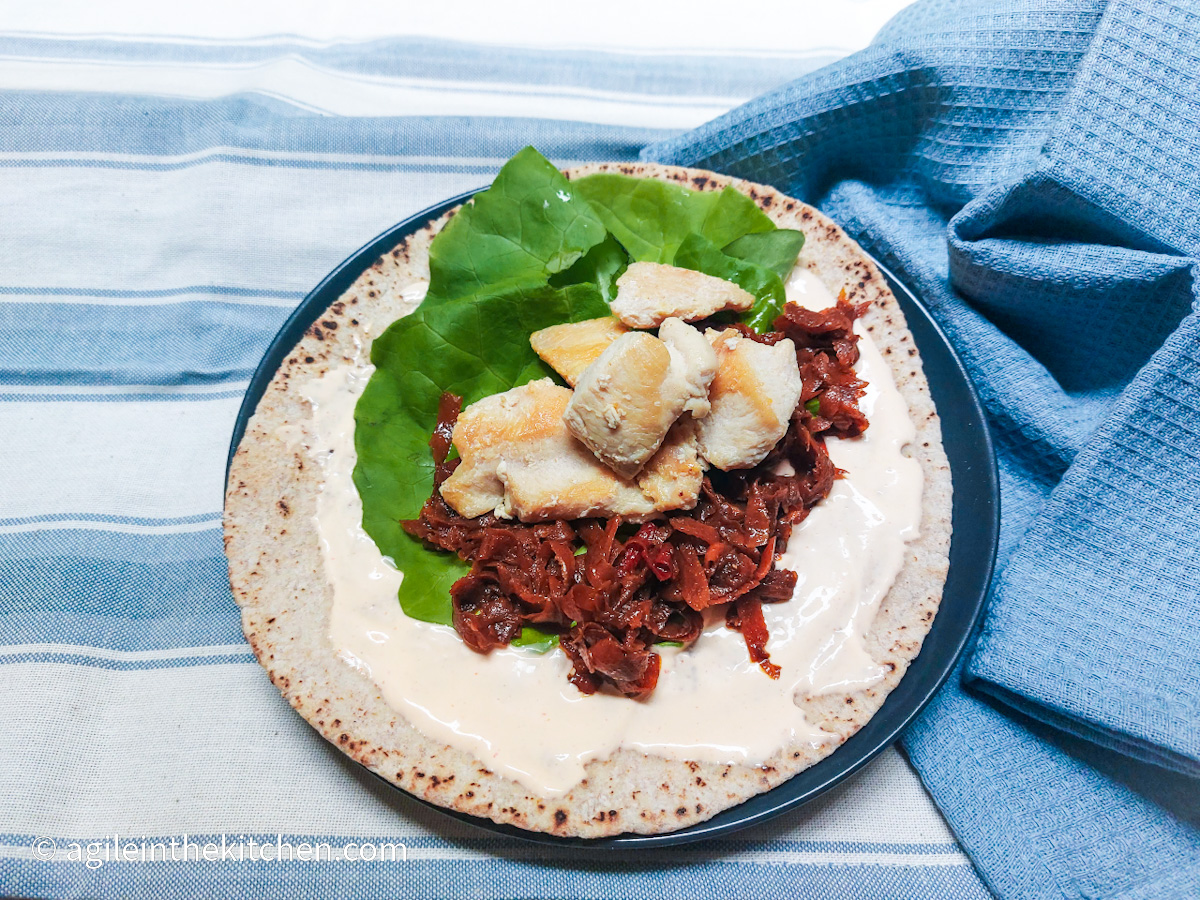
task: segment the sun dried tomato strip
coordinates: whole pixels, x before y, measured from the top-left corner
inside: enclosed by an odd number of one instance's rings
[[[780,667],[770,661],[769,655],[765,649],[769,636],[763,615],[761,602],[752,596],[743,596],[728,610],[726,620],[728,626],[742,633],[752,661],[756,662],[769,677],[777,680],[781,672]]]
[[[671,519],[671,525],[675,530],[698,539],[712,545],[721,543],[722,539],[719,531],[711,525],[687,516],[677,515]]]
[[[747,594],[764,603],[771,603],[787,601],[793,597],[798,578],[797,573],[786,569],[771,569],[760,583]]]
[[[485,575],[472,574],[460,579],[451,587],[454,628],[472,649],[483,652],[507,645],[520,634],[522,626],[520,617],[511,600],[500,588],[498,583]]]
[[[620,576],[627,575],[644,566],[650,570],[660,581],[670,578],[674,571],[670,548],[664,548],[664,543],[670,535],[670,530],[651,523],[643,524],[638,532],[625,543],[625,548],[618,558],[617,571]]]
[[[769,538],[774,524],[773,517],[768,516],[765,502],[759,485],[755,484],[751,487],[745,513],[744,524],[745,531],[755,546],[762,546]]]
[[[684,602],[691,608],[697,611],[702,611],[712,605],[713,601],[707,577],[694,549],[690,547],[681,547],[679,551],[681,574],[681,591]]]
[[[578,673],[581,669],[591,675],[600,675],[628,696],[641,696],[653,690],[656,685],[662,658],[644,647],[625,646],[609,631],[597,623],[584,623],[573,627],[561,639],[560,644],[574,664]],[[585,682],[592,679],[580,678]]]
[[[451,448],[453,431],[462,406],[462,398],[450,392],[444,392],[439,399],[437,419],[429,441],[434,461],[434,482],[435,492],[460,464],[458,459],[447,461],[447,456]]]
[[[437,421],[430,438],[429,444],[433,452],[434,461],[439,464],[445,461],[451,446],[453,430],[462,408],[462,398],[450,392],[444,392],[439,399]]]

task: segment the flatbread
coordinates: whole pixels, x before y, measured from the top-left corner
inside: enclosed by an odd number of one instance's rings
[[[298,385],[356,357],[387,325],[416,306],[402,290],[428,275],[428,244],[453,213],[434,221],[380,258],[319,318],[281,366],[257,408],[234,459],[228,483],[224,524],[233,593],[241,608],[246,638],[280,692],[323,736],[349,756],[404,790],[441,806],[523,828],[566,836],[601,837],[627,832],[660,833],[687,827],[779,784],[829,754],[870,720],[916,656],[936,614],[946,577],[951,525],[951,477],[940,436],[940,425],[911,333],[881,274],[857,244],[821,212],[767,187],[699,170],[648,164],[593,164],[567,171],[569,179],[604,171],[676,181],[698,190],[718,190],[729,184],[751,197],[781,227],[804,230],[807,239],[797,264],[812,270],[835,293],[844,284],[849,301],[872,303],[863,322],[887,361],[918,431],[910,453],[922,463],[924,487],[920,538],[909,545],[906,563],[880,609],[865,644],[872,657],[890,673],[869,689],[809,699],[802,704],[809,719],[838,736],[823,747],[787,746],[760,768],[662,758],[625,750],[586,766],[586,779],[557,800],[535,796],[518,783],[495,774],[469,754],[425,737],[387,704],[371,680],[339,659],[327,635],[332,594],[325,579],[314,520],[321,473],[305,453],[312,412]]]

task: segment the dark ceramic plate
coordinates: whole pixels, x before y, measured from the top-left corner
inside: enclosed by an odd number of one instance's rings
[[[497,833],[545,843],[595,849],[673,845],[719,836],[766,820],[809,801],[857,771],[896,740],[948,678],[980,618],[992,573],[998,539],[998,480],[994,450],[978,397],[955,351],[916,297],[881,266],[881,270],[901,305],[920,353],[942,424],[944,446],[953,472],[953,513],[949,572],[940,609],[921,651],[902,680],[867,724],[831,755],[777,787],[690,828],[662,835],[629,835],[593,840],[561,838],[498,824],[428,804],[450,816]],[[477,192],[471,191],[412,216],[368,243],[329,274],[302,302],[280,330],[254,374],[235,424],[230,451],[230,460],[259,401],[280,365],[313,322],[372,264],[404,238]]]

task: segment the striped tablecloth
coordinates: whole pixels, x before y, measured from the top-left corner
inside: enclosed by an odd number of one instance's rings
[[[530,142],[563,167],[591,159],[634,159],[642,146],[694,125],[828,60],[832,54],[631,53],[486,47],[427,38],[332,44],[294,39],[195,41],[121,37],[0,35],[0,724],[0,894],[37,897],[328,896],[962,898],[989,896],[906,762],[890,750],[859,777],[800,811],[727,840],[638,854],[591,856],[498,838],[451,821],[374,782],[327,745],[282,701],[244,644],[222,553],[220,523],[225,456],[235,414],[254,366],[292,307],[344,256],[386,227],[435,201],[487,182],[508,155]],[[319,861],[264,859],[263,845],[329,844]],[[158,844],[176,856],[186,837],[195,859],[142,861]],[[381,843],[402,848],[395,861],[361,860]]]

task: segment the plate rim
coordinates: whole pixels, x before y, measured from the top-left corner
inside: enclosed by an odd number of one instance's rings
[[[999,539],[999,474],[994,444],[983,406],[963,362],[946,335],[916,294],[870,254],[866,254],[884,277],[901,306],[925,366],[926,350],[916,331],[928,331],[925,342],[934,341],[940,352],[944,349],[966,408],[955,406],[956,421],[970,420],[953,429],[979,427],[975,442],[985,465],[974,468],[972,485],[982,484],[984,515],[971,520],[983,530],[971,542],[976,552],[982,551],[965,616],[950,639],[949,655],[910,707],[898,715],[894,707],[892,723],[877,737],[867,730],[883,714],[924,654],[924,644],[901,680],[869,721],[831,754],[772,789],[749,798],[707,820],[678,831],[650,835],[628,834],[602,838],[565,837],[530,831],[443,807],[410,793],[352,759],[353,763],[405,798],[464,823],[489,832],[539,844],[595,851],[670,846],[715,838],[762,823],[804,805],[851,777],[895,743],[947,682],[980,627],[995,569]],[[237,413],[227,457],[225,483],[249,421],[279,367],[315,321],[367,269],[403,239],[486,188],[486,186],[459,194],[412,214],[365,243],[329,272],[299,303],[278,330],[255,369]],[[952,477],[952,529],[947,586],[954,568],[955,535],[960,533],[960,471],[947,451]],[[801,791],[787,791],[809,772],[827,776]],[[930,388],[942,423],[944,444],[947,418],[930,378]],[[925,643],[944,620],[941,604]],[[859,752],[852,762],[844,752],[852,743]],[[860,749],[854,742],[866,732],[871,739]],[[960,467],[971,468],[971,460],[959,460]],[[913,327],[913,312],[917,312],[918,329]]]

